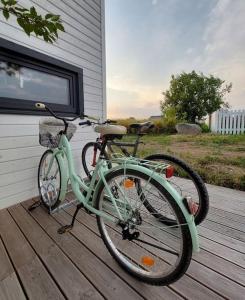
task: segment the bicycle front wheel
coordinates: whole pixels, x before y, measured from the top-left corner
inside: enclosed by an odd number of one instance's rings
[[[45,151],[41,158],[38,169],[38,186],[40,197],[42,202],[45,207],[51,210],[57,207],[60,202],[59,198],[61,186],[61,176],[60,167],[57,158],[53,156],[53,151],[49,149],[49,150]]]
[[[181,210],[173,198],[162,185],[144,173],[130,169],[119,169],[106,175],[107,188],[104,184],[100,186],[95,204],[96,208],[103,212],[103,217],[97,215],[98,226],[103,240],[106,246],[113,257],[121,266],[126,271],[138,279],[149,284],[156,285],[167,285],[177,280],[184,274],[188,267],[192,256],[192,243],[189,228],[186,224],[185,218]],[[177,223],[173,226],[167,226],[155,218],[153,213],[147,210],[138,192],[138,188],[136,182],[140,181],[142,190],[148,201],[153,206],[158,208],[158,212],[161,213],[161,205],[164,204],[164,210],[167,203],[171,212],[175,217]],[[108,186],[111,191],[117,204],[117,210],[108,195]],[[115,221],[110,221],[105,215],[113,216]],[[121,215],[119,220],[118,209]]]

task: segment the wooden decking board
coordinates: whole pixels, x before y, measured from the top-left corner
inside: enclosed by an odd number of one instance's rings
[[[55,278],[56,282],[68,299],[82,299],[89,296],[94,299],[102,299],[100,294],[93,286],[80,272],[69,259],[35,221],[26,211],[21,205],[17,205],[10,208],[9,209],[13,218],[15,219],[25,236],[41,259],[45,266],[49,271],[53,278]]]
[[[19,282],[15,273],[13,273],[11,274],[0,282],[0,299],[7,300],[14,300],[19,299],[17,300],[22,300],[26,299],[25,295],[20,287],[20,286]]]
[[[225,208],[223,209],[212,207],[210,207],[209,213],[208,216],[209,219],[209,214],[217,215],[226,218],[228,220],[233,220],[239,222],[237,223],[245,224],[245,218],[244,214],[243,216],[233,213],[232,213],[225,211]],[[244,197],[245,199],[245,196]]]
[[[213,214],[209,214],[209,216],[206,221],[205,219],[203,223],[204,225],[207,220],[224,225],[230,228],[232,228],[241,231],[245,233],[245,224],[231,219],[228,219],[225,217]]]
[[[29,299],[85,299],[124,299],[169,299],[173,300],[188,299],[244,299],[245,291],[245,201],[245,193],[236,191],[208,186],[211,204],[210,212],[206,220],[199,227],[201,246],[201,252],[194,255],[186,275],[169,287],[159,287],[149,286],[133,278],[122,270],[110,255],[105,246],[99,234],[95,217],[87,214],[82,210],[78,213],[76,225],[71,232],[61,236],[56,233],[60,225],[69,223],[75,207],[71,207],[51,216],[47,214],[41,207],[30,213],[26,209],[30,201],[29,201],[0,212],[0,258],[1,262],[0,275],[0,299],[8,300],[25,299],[25,292]],[[174,232],[170,232],[166,229],[169,246],[174,247],[176,243]],[[137,246],[133,255],[137,255]],[[146,236],[151,239],[150,232]],[[74,197],[71,193],[68,197]]]
[[[10,300],[19,299],[26,299],[24,292],[22,289],[15,272],[10,261],[3,244],[2,240],[0,238],[0,260],[1,264],[0,273],[0,299]]]
[[[237,265],[218,256],[208,251],[202,250],[201,253],[203,255],[194,255],[193,259],[197,260],[200,263],[204,265],[209,267],[210,269],[215,270],[222,275],[232,280],[237,282],[237,283],[245,286],[245,273],[244,269]],[[96,223],[93,221],[91,221],[91,217],[82,210],[81,210],[77,216],[77,220],[82,224],[87,227],[91,230],[99,235]],[[61,222],[64,216],[63,224],[67,224],[71,221],[71,217],[74,212],[74,208],[70,207],[65,210],[69,215],[67,218],[63,213],[61,213],[55,217],[60,219]]]
[[[50,276],[25,238],[11,217],[9,213],[5,210],[6,211],[0,211],[0,229],[3,241],[4,241],[16,270],[27,295],[29,298],[52,299],[64,299],[64,298]]]
[[[43,209],[38,209],[32,213],[33,216],[37,221],[63,250],[66,254],[80,270],[80,271],[86,273],[86,277],[93,281],[97,289],[103,294],[105,298],[113,298],[111,297],[119,298],[119,297],[127,299],[143,299],[139,295],[122,280],[110,269],[104,264],[94,255],[82,244],[75,238],[71,234],[58,235],[57,230],[61,225],[51,217],[47,215]],[[91,239],[93,240],[93,235],[91,235]]]
[[[238,240],[214,231],[204,227],[201,225],[199,226],[198,227],[198,232],[201,238],[202,236],[215,242],[220,244],[237,251],[241,253],[245,253],[245,243]]]
[[[218,232],[229,237],[240,240],[240,241],[245,242],[245,234],[241,231],[234,229],[218,223],[208,220],[207,221],[206,219],[205,224],[202,225],[203,227],[208,228],[216,232]]]
[[[176,293],[175,293],[167,287],[153,287],[146,284],[142,283],[137,280],[133,278],[125,272],[120,267],[111,256],[105,246],[102,240],[99,236],[95,235],[93,231],[89,230],[86,226],[76,221],[74,228],[70,233],[76,237],[80,242],[84,244],[91,249],[92,252],[102,260],[122,278],[130,285],[139,293],[145,297],[150,298],[154,294],[155,299],[162,299],[163,293],[167,299],[180,299]],[[63,211],[59,214],[52,216],[61,224],[67,224],[70,220],[70,215]],[[93,236],[93,241],[91,240],[91,236]],[[96,244],[96,247],[93,245]]]
[[[243,296],[243,292],[241,286],[237,284],[232,281],[232,273],[230,273],[230,279],[227,278],[210,269],[203,265],[198,263],[198,255],[196,255],[192,261],[191,266],[187,271],[187,275],[188,274],[194,279],[198,280],[203,284],[224,296],[225,297],[238,297],[238,298]],[[97,227],[91,217],[87,215],[84,211],[81,211],[77,218],[79,221],[89,226],[94,230],[97,231]],[[232,264],[230,264],[223,260],[223,264],[227,263],[226,264],[226,268],[227,266],[229,271],[232,267],[238,268]],[[215,281],[209,279],[214,277],[214,273],[217,281],[218,279],[220,283],[217,288]],[[69,208],[68,211],[73,212],[75,208]],[[230,284],[232,286],[228,291],[227,288]],[[213,254],[209,253],[209,258]],[[213,269],[215,267],[211,265]],[[192,282],[192,286],[195,284]]]
[[[205,287],[189,277],[185,276],[187,277],[171,285],[172,289],[182,295],[186,298],[190,298],[195,297],[192,299],[206,299],[206,297],[210,297],[210,299],[222,299],[218,295],[214,293]],[[92,231],[98,233],[98,238],[97,236],[98,241],[97,246],[100,240],[103,248],[97,250],[101,253],[103,250],[103,258],[108,256],[108,264],[112,261],[110,257],[108,252],[104,246],[102,241],[99,236],[98,231],[95,220],[82,211],[78,216],[78,221],[80,222],[80,226],[76,225],[72,231],[75,235],[83,241],[84,237],[85,237],[84,232],[87,227],[88,235]],[[61,222],[63,217],[66,222],[70,222],[70,216],[65,216],[62,212],[62,216],[55,216],[55,218],[59,218]],[[149,287],[148,288],[151,294],[155,287]],[[81,231],[81,226],[83,226],[83,231]],[[86,243],[90,242],[86,238]],[[192,286],[193,289],[188,288]],[[160,294],[160,299],[162,299],[161,296]]]

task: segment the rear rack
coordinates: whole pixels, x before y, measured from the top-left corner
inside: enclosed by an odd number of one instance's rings
[[[132,164],[142,166],[147,168],[150,169],[155,172],[160,173],[164,172],[170,165],[162,162],[153,161],[149,160],[142,159],[130,156],[131,157],[127,157],[120,153],[112,153],[111,155],[110,162],[113,163],[123,165],[126,167],[127,165]]]

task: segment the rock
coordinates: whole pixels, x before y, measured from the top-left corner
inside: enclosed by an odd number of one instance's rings
[[[201,128],[197,124],[181,123],[179,124],[177,124],[175,128],[176,128],[177,132],[180,134],[188,134],[193,135],[202,133],[201,132]]]

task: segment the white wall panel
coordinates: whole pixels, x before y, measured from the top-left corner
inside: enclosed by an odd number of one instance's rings
[[[20,4],[27,7],[34,5],[41,14],[45,14],[49,12],[61,15],[66,31],[60,34],[60,39],[52,45],[45,43],[42,39],[32,36],[29,38],[17,25],[13,17],[7,22],[0,14],[0,37],[22,45],[68,63],[72,64],[83,69],[84,75],[83,81],[84,85],[84,101],[85,113],[90,115],[102,117],[105,116],[105,80],[103,67],[105,63],[104,42],[104,16],[103,11],[104,1],[94,0],[20,0]],[[40,116],[0,114],[0,209],[38,195],[37,186],[37,169],[41,154],[46,150],[40,146],[38,137]],[[92,128],[83,128],[79,127],[71,141],[77,172],[82,175],[81,162],[81,150],[85,143],[95,139],[97,135],[94,133]]]

